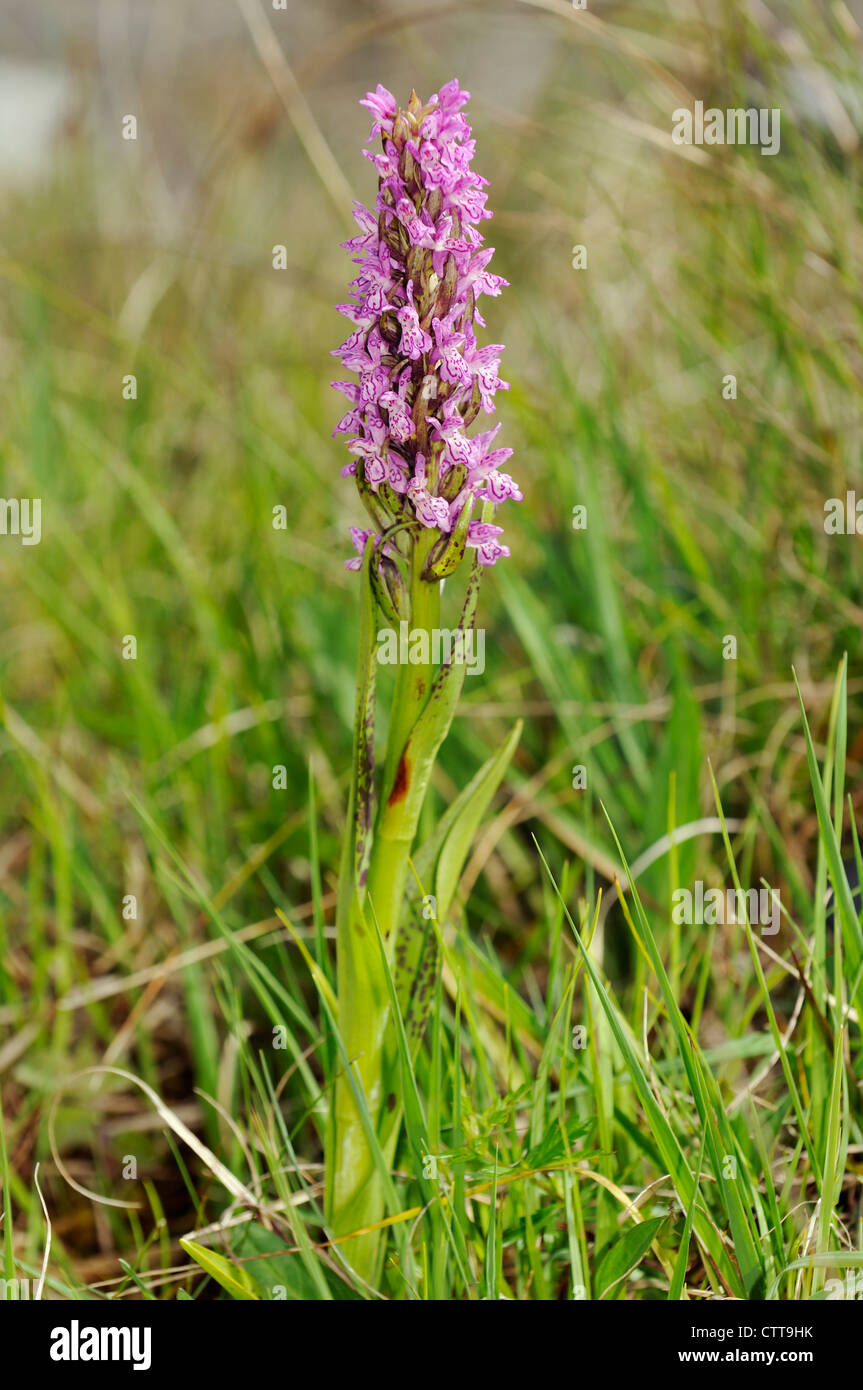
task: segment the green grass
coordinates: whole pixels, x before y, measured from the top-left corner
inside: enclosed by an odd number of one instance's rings
[[[863,538],[825,535],[824,501],[862,487],[861,154],[825,96],[816,119],[780,33],[757,29],[737,2],[700,13],[662,4],[595,6],[587,27],[564,5],[454,7],[431,31],[419,20],[376,42],[331,18],[328,40],[295,62],[312,108],[356,196],[372,196],[358,96],[375,83],[430,91],[453,73],[472,89],[479,169],[490,178],[497,262],[512,288],[488,306],[489,336],[508,345],[499,414],[525,501],[504,516],[512,556],[483,580],[478,621],[487,629],[485,676],[469,679],[421,823],[427,836],[468,780],[524,719],[516,759],[477,837],[441,935],[445,961],[421,1051],[402,1045],[406,1129],[386,1184],[388,1257],[379,1290],[361,1286],[323,1230],[322,1139],[338,1051],[321,981],[331,982],[339,846],[347,801],[356,658],[357,580],[341,568],[362,509],[341,468],[331,358],[349,266],[337,243],[350,233],[245,40],[236,56],[237,99],[225,102],[222,65],[204,51],[171,99],[143,68],[140,147],[71,130],[51,182],[2,201],[2,495],[43,497],[43,543],[33,548],[0,536],[0,1062],[5,1276],[38,1277],[46,1236],[34,1165],[53,1221],[46,1297],[591,1298],[816,1298],[861,1263],[863,936],[842,863],[855,863],[863,792]],[[684,89],[712,104],[782,107],[782,151],[673,149],[667,137]],[[815,91],[831,91],[860,125],[860,31],[801,2],[782,9],[810,60]],[[676,925],[671,895],[694,882],[779,888],[782,931]],[[490,12],[511,50],[538,33],[553,40],[541,86],[514,110],[475,59]],[[119,1067],[155,1091],[165,1111],[120,1075],[80,1078],[92,1066]],[[627,883],[626,869],[679,827],[676,842]],[[137,1207],[97,1205],[61,1177],[56,1159],[79,1187]],[[271,269],[273,244],[288,246],[288,271]],[[588,270],[570,268],[576,243],[588,246]],[[137,375],[137,400],[121,398],[126,374]],[[571,529],[576,505],[587,506],[587,530]]]

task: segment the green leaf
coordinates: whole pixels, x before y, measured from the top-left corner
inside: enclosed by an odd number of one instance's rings
[[[358,653],[357,696],[355,715],[354,738],[355,743],[350,801],[353,835],[353,852],[351,866],[355,884],[360,887],[364,881],[369,857],[374,789],[374,741],[375,695],[377,665],[374,654],[375,605],[370,577],[374,554],[374,537],[369,537],[363,560],[361,575],[361,605]]]
[[[564,1124],[559,1118],[553,1120],[539,1142],[528,1150],[523,1159],[523,1166],[528,1169],[539,1170],[564,1160],[567,1156],[567,1149],[572,1147],[592,1129],[592,1120],[581,1120],[577,1117],[572,1117]],[[582,1153],[579,1158],[583,1160],[588,1156]]]
[[[451,533],[442,535],[430,552],[422,577],[427,581],[437,581],[448,577],[455,572],[462,560],[466,550],[468,534],[475,499],[473,495],[463,505],[455,528]]]
[[[833,1268],[840,1269],[848,1268],[863,1269],[863,1251],[849,1250],[832,1252],[819,1251],[798,1259],[786,1265],[776,1278],[768,1293],[768,1298],[774,1299],[784,1274],[797,1270],[817,1269],[821,1270]]]
[[[445,839],[438,859],[435,882],[439,922],[444,920],[454,895],[478,826],[507,769],[521,735],[523,721],[519,720],[497,753],[486,762],[454,804],[455,815]]]
[[[187,1238],[180,1238],[180,1245],[186,1253],[236,1301],[261,1301],[261,1292],[253,1277],[243,1268],[232,1264],[229,1260],[213,1251]]]
[[[675,1263],[667,1301],[680,1301],[683,1294],[694,1216],[702,1170],[703,1160],[706,1149],[706,1129],[702,1135],[699,1164],[695,1177],[695,1183],[692,1198],[687,1209],[683,1232]]]
[[[317,1282],[306,1266],[300,1253],[287,1250],[283,1238],[258,1223],[250,1223],[243,1228],[235,1253],[245,1260],[244,1268],[254,1271],[254,1277],[259,1287],[272,1298],[275,1290],[280,1301],[284,1288],[284,1297],[289,1301],[321,1302],[322,1294]],[[362,1296],[331,1268],[321,1264],[319,1268],[334,1300],[363,1301]]]
[[[432,837],[420,848],[413,862],[417,878],[424,888],[434,882],[437,921],[443,923],[446,919],[478,826],[503,778],[521,734],[522,722],[518,721],[499,750],[488,759],[448,809]],[[418,886],[409,896],[409,907],[393,953],[395,978],[400,1007],[405,1018],[408,1033],[414,1045],[422,1037],[433,994],[423,986],[434,977],[438,956],[437,937],[427,913],[423,916],[423,905]]]
[[[537,850],[546,873],[559,900],[582,957],[585,969],[590,978],[644,1110],[647,1125],[660,1154],[663,1166],[669,1173],[681,1202],[688,1208],[694,1197],[695,1183],[678,1138],[653,1093],[652,1086],[610,994],[606,988],[565,903],[545,858],[537,844]],[[729,1258],[720,1236],[713,1224],[704,1214],[696,1211],[694,1222],[698,1238],[726,1279],[736,1296],[745,1296],[746,1290],[737,1270]],[[639,899],[634,891],[636,904]]]
[[[666,1218],[660,1217],[643,1220],[630,1228],[604,1253],[596,1273],[595,1286],[597,1299],[602,1299],[638,1265],[647,1252]]]
[[[463,662],[450,662],[442,667],[434,681],[427,701],[413,727],[402,752],[393,787],[386,805],[382,810],[378,833],[385,840],[411,844],[415,835],[428,784],[438,752],[450,728],[465,679],[466,668]],[[460,631],[468,631],[474,623],[480,578],[479,565],[475,563],[471,572],[459,626]]]
[[[8,1282],[15,1279],[15,1264],[13,1240],[13,1227],[11,1197],[10,1169],[5,1138],[5,1124],[2,1107],[2,1101],[0,1101],[0,1184],[3,1204],[2,1219],[4,1238],[3,1261],[4,1277]]]
[[[671,985],[627,860],[607,810],[603,808],[630,885],[635,914],[641,936],[640,943],[645,950],[658,983],[702,1125],[707,1126],[708,1151],[720,1194],[727,1213],[734,1242],[736,1258],[748,1297],[760,1297],[764,1279],[763,1261],[750,1222],[750,1212],[756,1204],[748,1167],[740,1163],[740,1181],[726,1175],[726,1156],[737,1157],[736,1144],[716,1080],[704,1065],[697,1042],[689,1029]]]
[[[140,1291],[145,1301],[156,1301],[155,1297],[130,1263],[120,1257],[119,1262],[120,1266]]]
[[[439,1192],[423,1175],[423,1157],[430,1152],[428,1129],[414,1069],[407,1035],[399,1006],[386,946],[373,913],[373,923],[378,942],[381,965],[386,981],[395,1036],[398,1064],[401,1076],[400,1096],[401,1103],[386,1119],[382,1138],[385,1146],[395,1141],[403,1111],[407,1139],[412,1151],[425,1204],[437,1203]],[[439,1211],[452,1248],[453,1254],[463,1278],[467,1281],[468,1273],[463,1261],[450,1218],[441,1204]]]
[[[863,977],[860,972],[863,964],[863,933],[844,865],[820,773],[797,677],[794,671],[794,679],[803,721],[810,778],[815,799],[820,838],[827,862],[842,926],[843,941],[849,960],[849,977],[856,982],[855,1001],[859,1014],[863,1009]],[[844,689],[846,668],[844,661],[840,677]]]

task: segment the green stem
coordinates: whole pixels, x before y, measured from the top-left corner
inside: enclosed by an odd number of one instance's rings
[[[414,542],[411,565],[410,586],[411,633],[423,631],[428,634],[429,663],[406,662],[398,666],[391,710],[381,802],[378,818],[379,822],[394,782],[399,760],[412,728],[426,701],[435,673],[431,659],[432,647],[431,634],[440,624],[440,584],[422,580],[422,570],[438,533],[426,529]]]
[[[429,659],[426,663],[403,663],[398,666],[391,713],[381,797],[377,815],[368,882],[368,895],[384,940],[389,941],[397,927],[403,901],[411,839],[387,834],[385,810],[399,774],[402,756],[410,734],[427,700],[435,674],[432,633],[440,624],[440,583],[422,580],[421,573],[435,536],[434,532],[426,531],[416,541],[412,558],[410,598],[411,604],[411,636],[422,631],[426,634]]]
[[[363,903],[356,894],[337,931],[337,974],[339,1031],[356,1083],[362,1090],[369,1120],[377,1133],[382,1112],[397,1105],[396,1093],[388,1091],[384,1065],[389,1006],[385,971],[374,929],[372,910],[385,943],[394,939],[403,905],[412,838],[386,828],[384,811],[395,785],[407,739],[428,697],[434,677],[432,632],[440,623],[439,583],[424,581],[420,575],[435,535],[430,531],[417,537],[411,559],[411,629],[427,632],[429,662],[400,665],[397,670],[380,801]],[[342,1072],[336,1080],[332,1131],[327,1159],[330,1226],[336,1236],[380,1222],[384,1212],[383,1180],[370,1147],[350,1078]],[[376,1280],[382,1247],[378,1232],[344,1242],[344,1253],[361,1276],[371,1282]],[[393,1125],[382,1154],[387,1165],[392,1164],[399,1128]]]

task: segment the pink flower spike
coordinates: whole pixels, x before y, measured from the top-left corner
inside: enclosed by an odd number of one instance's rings
[[[502,344],[479,345],[475,330],[486,326],[476,304],[480,296],[497,297],[508,282],[490,270],[494,249],[485,245],[481,227],[492,214],[487,207],[487,182],[473,167],[475,143],[464,108],[470,98],[455,78],[423,104],[421,120],[415,101],[402,110],[391,92],[380,85],[360,102],[371,113],[374,147],[364,151],[378,175],[378,193],[373,209],[357,202],[352,212],[359,232],[344,245],[358,270],[339,310],[355,329],[333,354],[358,381],[333,383],[350,404],[333,433],[345,437],[352,459],[341,472],[354,476],[361,460],[359,486],[376,494],[375,515],[380,531],[410,519],[444,536],[470,501],[488,509],[523,496],[511,476],[503,470],[513,451],[494,446],[499,426],[469,435],[479,405],[486,414],[494,414],[496,391],[508,388],[499,375]],[[500,540],[501,528],[490,521],[471,522],[467,542],[481,564],[492,565],[510,551]],[[394,554],[405,554],[411,532],[399,529]],[[357,570],[361,560],[351,559],[347,567]],[[369,533],[356,531],[362,543]]]

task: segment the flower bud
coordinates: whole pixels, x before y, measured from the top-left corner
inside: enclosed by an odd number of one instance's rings
[[[382,556],[379,565],[373,563],[370,567],[370,575],[372,588],[376,602],[389,621],[396,624],[404,619],[409,621],[410,613],[409,591],[397,562]]]
[[[383,314],[380,320],[380,324],[381,334],[390,345],[395,346],[400,341],[401,333],[401,329],[395,311],[389,310]]]
[[[392,138],[397,150],[401,151],[406,142],[411,138],[412,132],[411,124],[404,113],[399,112],[393,124]]]

